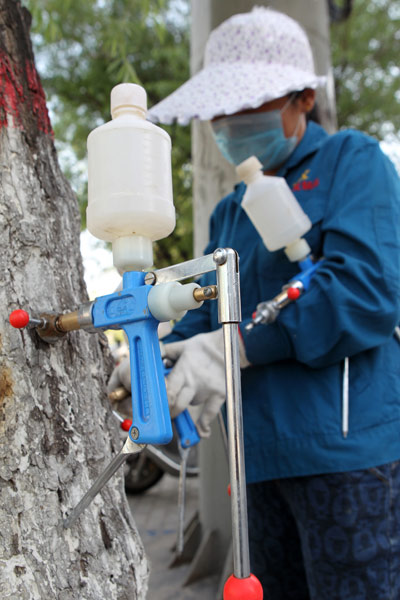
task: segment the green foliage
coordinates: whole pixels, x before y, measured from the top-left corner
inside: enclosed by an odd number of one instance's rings
[[[151,106],[172,92],[189,77],[189,0],[54,0],[25,0],[33,16],[32,32],[38,67],[48,98],[55,135],[64,170],[78,194],[84,224],[87,195],[86,166],[82,161],[85,157],[87,135],[95,127],[109,119],[109,93],[113,86],[124,81],[138,82],[145,87]],[[399,90],[400,22],[400,0],[355,0],[350,19],[331,26],[332,57],[336,89],[337,110],[339,126],[353,126],[379,138],[398,137],[400,129]],[[155,250],[156,263],[159,267],[191,258],[192,251],[192,207],[191,198],[192,176],[190,160],[190,132],[188,127],[174,125],[166,128],[172,138],[172,154],[174,197],[177,214],[177,227],[170,237],[158,243]]]
[[[86,166],[80,162],[86,157],[86,138],[91,130],[109,119],[110,90],[120,82],[140,83],[146,90],[150,107],[173,91],[189,77],[189,47],[188,4],[186,0],[45,0],[25,0],[33,18],[32,29],[37,65],[48,99],[56,141],[64,171],[78,194],[84,227],[87,196]],[[174,199],[177,213],[177,226],[175,232],[167,239],[156,244],[155,259],[158,267],[190,258],[192,253],[191,171],[190,162],[190,127],[171,126],[167,129],[172,138],[172,156]]]
[[[333,24],[331,28],[331,44],[336,90],[337,111],[339,126],[352,126],[368,133],[380,139],[386,138],[391,135],[398,138],[400,129],[400,67],[399,63],[400,51],[400,0],[354,0],[353,10],[349,19],[341,23]]]

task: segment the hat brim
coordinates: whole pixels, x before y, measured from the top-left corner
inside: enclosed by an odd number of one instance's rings
[[[267,102],[284,96],[293,91],[300,91],[306,88],[314,89],[325,84],[326,77],[303,71],[291,66],[275,64],[266,65],[262,62],[252,63],[221,63],[209,65],[190,79],[169,96],[150,109],[148,115],[150,120],[170,125],[175,119],[181,125],[187,125],[192,119],[209,120],[217,116],[233,114],[242,110],[256,108]]]

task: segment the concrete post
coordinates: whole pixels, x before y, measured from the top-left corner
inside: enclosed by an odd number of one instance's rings
[[[329,20],[327,3],[319,0],[273,0],[269,1],[233,0],[192,0],[191,61],[191,73],[194,74],[202,68],[204,49],[209,33],[222,22],[233,14],[250,11],[255,5],[270,6],[288,14],[299,22],[306,31],[312,45],[317,74],[328,75],[328,85],[326,91],[319,91],[317,97],[323,126],[332,133],[336,128],[336,121],[334,89],[330,57]],[[228,477],[226,456],[223,452],[219,429],[214,426],[212,438],[201,445],[200,454],[201,475],[200,488],[200,519],[203,531],[209,535],[213,531],[213,539],[218,540],[216,545],[218,556],[213,555],[210,549],[213,544],[204,539],[204,551],[195,559],[193,567],[194,577],[202,577],[205,563],[220,567],[222,560],[226,564],[222,579],[229,570],[229,553],[230,525],[228,517],[230,509],[229,500],[224,491]],[[195,257],[201,255],[208,240],[208,223],[210,214],[219,200],[230,191],[236,182],[234,168],[222,158],[213,140],[209,123],[194,121],[192,125],[192,150],[194,174],[193,194],[194,236],[194,249]],[[209,560],[203,561],[206,553]]]

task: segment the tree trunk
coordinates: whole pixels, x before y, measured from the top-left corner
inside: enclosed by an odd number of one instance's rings
[[[121,473],[110,482],[70,530],[63,529],[63,520],[123,443],[105,395],[105,383],[111,366],[105,337],[75,331],[53,345],[43,343],[33,330],[15,330],[7,323],[10,310],[21,307],[33,314],[74,310],[87,299],[79,246],[79,213],[76,200],[58,165],[43,91],[35,68],[29,36],[30,14],[15,0],[0,0],[0,231],[2,284],[0,290],[2,317],[0,324],[0,409],[1,467],[0,539],[1,553],[0,598],[5,599],[107,599],[130,600],[146,598],[148,568],[143,549],[125,497]]]

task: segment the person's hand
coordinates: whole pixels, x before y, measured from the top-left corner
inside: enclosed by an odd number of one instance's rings
[[[166,380],[166,385],[171,417],[174,418],[191,405],[203,405],[196,426],[201,437],[208,437],[211,432],[210,426],[225,400],[225,379],[223,329],[219,329],[209,333],[199,334],[186,340],[162,345],[163,358],[168,358],[175,364]],[[244,355],[244,349],[242,345],[240,354],[243,367],[248,365]]]

